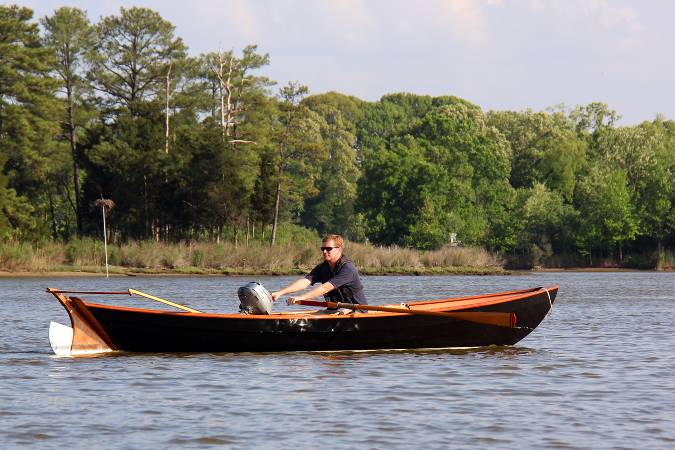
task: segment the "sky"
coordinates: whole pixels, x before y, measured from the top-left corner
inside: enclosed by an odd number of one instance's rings
[[[480,106],[485,110],[541,110],[562,105],[567,108],[599,101],[607,104],[622,116],[620,125],[631,125],[655,118],[658,113],[675,120],[675,4],[672,0],[270,0],[16,0],[12,3],[33,8],[36,19],[49,15],[60,6],[74,6],[86,10],[93,23],[103,16],[118,15],[121,7],[145,7],[154,10],[176,27],[175,34],[183,39],[192,55],[220,50],[240,52],[248,44],[257,44],[261,53],[269,53],[271,64],[258,72],[284,85],[292,80],[308,86],[312,94],[335,91],[373,102],[386,93],[405,92],[427,95],[456,95]]]

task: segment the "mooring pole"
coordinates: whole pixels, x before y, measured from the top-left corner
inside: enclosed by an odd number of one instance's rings
[[[106,207],[110,209],[114,208],[115,204],[112,200],[108,199],[104,199],[101,194],[101,198],[95,202],[95,206],[101,206],[102,210],[103,228],[104,246],[105,256],[106,274],[106,278],[109,278],[108,251],[107,253],[107,237],[106,214]]]
[[[105,257],[106,273],[106,278],[109,278],[108,260],[107,245],[107,234],[106,227],[105,208],[105,204],[102,204],[103,227]]]

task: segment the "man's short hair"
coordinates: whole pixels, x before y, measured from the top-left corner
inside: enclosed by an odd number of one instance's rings
[[[340,247],[344,247],[344,240],[342,236],[341,235],[333,234],[328,234],[323,237],[322,242],[323,243],[332,240],[335,244],[336,246]]]

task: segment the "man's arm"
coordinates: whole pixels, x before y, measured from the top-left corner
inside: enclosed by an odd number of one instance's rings
[[[332,283],[326,282],[315,288],[299,296],[292,297],[292,299],[299,300],[305,300],[310,299],[316,297],[322,296],[335,288]]]
[[[297,280],[285,288],[271,293],[273,300],[277,300],[280,297],[284,295],[302,290],[308,287],[311,283],[309,279],[305,278],[302,278]]]

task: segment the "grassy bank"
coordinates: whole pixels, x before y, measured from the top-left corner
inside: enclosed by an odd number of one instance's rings
[[[235,245],[231,243],[209,243],[195,242],[171,244],[150,241],[108,246],[108,260],[111,273],[126,274],[136,273],[215,274],[298,274],[306,272],[321,260],[318,243],[287,243],[273,247],[257,242],[247,245]],[[436,251],[424,252],[396,247],[378,247],[366,244],[349,243],[345,251],[363,274],[487,274],[504,273],[500,259],[480,248],[448,247]],[[105,272],[105,257],[103,243],[93,240],[86,239],[62,243],[46,243],[41,245],[13,242],[0,244],[0,271],[16,273],[27,272]]]

